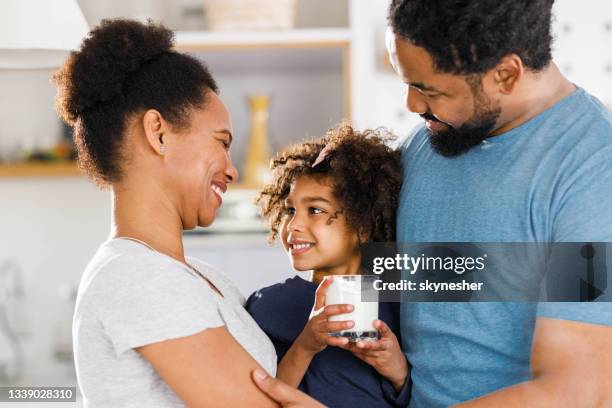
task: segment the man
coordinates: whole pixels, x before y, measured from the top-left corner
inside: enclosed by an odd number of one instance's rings
[[[426,124],[416,129],[403,151],[405,176],[398,213],[398,242],[553,242],[612,241],[612,117],[596,99],[567,80],[551,59],[551,0],[478,0],[460,1],[394,0],[390,7],[387,46],[394,69],[407,85],[407,107],[424,118]],[[612,303],[402,303],[402,332],[405,352],[411,365],[412,390],[410,407],[442,407],[466,401],[461,407],[497,407],[554,406],[581,407],[612,406]]]

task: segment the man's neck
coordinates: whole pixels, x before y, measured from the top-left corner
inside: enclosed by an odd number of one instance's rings
[[[494,136],[505,133],[525,123],[553,106],[576,90],[575,86],[563,76],[554,62],[551,62],[549,66],[538,73],[526,72],[525,79],[517,90],[516,98],[511,102],[507,102],[504,110],[508,113],[500,115],[500,123],[503,123],[491,134]]]

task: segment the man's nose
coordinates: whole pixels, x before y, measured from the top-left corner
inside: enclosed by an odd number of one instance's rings
[[[415,113],[420,114],[424,113],[428,111],[428,107],[421,94],[416,90],[408,86],[406,92],[406,105],[409,111]]]

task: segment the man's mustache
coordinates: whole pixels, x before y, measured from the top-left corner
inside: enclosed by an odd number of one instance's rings
[[[427,121],[427,120],[444,124],[448,126],[453,127],[453,126],[446,122],[444,122],[438,119],[432,114],[428,112],[424,112],[426,113],[419,114],[423,119]]]

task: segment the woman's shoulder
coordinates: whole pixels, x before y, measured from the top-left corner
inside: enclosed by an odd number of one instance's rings
[[[148,287],[150,291],[156,287],[162,289],[168,286],[190,288],[193,284],[193,277],[177,262],[171,258],[156,252],[138,243],[122,239],[112,239],[103,243],[89,263],[84,272],[79,286],[78,297],[101,298],[108,299],[117,298],[127,293],[134,297],[138,292],[138,288]]]
[[[186,257],[187,262],[200,273],[209,280],[227,297],[228,295],[238,300],[243,306],[246,300],[235,284],[222,270],[215,266],[198,258]]]
[[[110,239],[102,244],[88,265],[84,275],[91,278],[101,279],[108,278],[124,280],[127,279],[137,279],[139,274],[147,274],[149,277],[161,271],[174,271],[182,268],[174,261],[168,257],[150,249],[139,243],[123,239]]]

